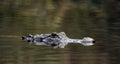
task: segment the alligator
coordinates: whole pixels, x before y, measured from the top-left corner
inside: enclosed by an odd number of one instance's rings
[[[40,34],[32,35],[30,34],[26,36],[22,36],[22,40],[32,43],[34,43],[36,45],[41,45],[52,46],[54,48],[64,48],[67,44],[72,43],[77,43],[81,44],[85,46],[89,46],[94,45],[95,41],[93,38],[89,37],[85,37],[82,39],[72,39],[66,36],[67,35],[63,32],[58,32],[60,33],[54,32],[50,34],[42,34],[38,35]]]

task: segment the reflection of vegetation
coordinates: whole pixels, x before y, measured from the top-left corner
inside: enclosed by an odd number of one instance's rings
[[[23,33],[21,34],[32,33],[43,33],[57,31],[63,31],[68,32],[69,36],[71,36],[75,38],[81,38],[87,35],[88,36],[94,37],[98,41],[97,45],[101,45],[101,48],[103,52],[106,51],[108,49],[104,47],[107,47],[112,48],[112,46],[120,46],[119,43],[119,34],[120,36],[119,29],[119,16],[120,6],[118,1],[116,0],[73,0],[1,0],[0,3],[0,34],[18,34]],[[62,61],[69,64],[69,60],[72,63],[74,59],[75,61],[76,62],[72,64],[74,64],[76,63],[87,64],[85,63],[79,62],[79,60],[84,59],[83,56],[84,55],[73,55],[72,52],[64,54],[64,58]],[[33,59],[34,55],[27,55],[28,54],[23,52],[26,52],[19,49],[17,50],[21,50],[18,52],[18,60],[22,60],[23,58],[22,54],[23,55],[26,54],[26,57],[32,56],[25,62],[31,62]],[[95,59],[92,61],[88,61],[91,62],[93,64],[99,63],[99,61],[97,62],[95,62],[98,55],[97,51],[92,51],[94,52],[89,52],[90,55],[87,56],[92,57],[91,59]],[[86,51],[81,49],[81,47],[72,47],[71,45],[71,51],[75,52],[85,52],[90,50],[88,49],[86,49]],[[104,54],[103,55],[105,59],[100,58],[100,60],[105,62],[108,64],[108,58],[108,54]],[[111,54],[109,54],[110,55],[115,54],[117,55],[115,57],[119,59],[117,56],[120,54],[113,53]],[[110,45],[108,44],[112,42],[116,42],[112,45]],[[50,56],[45,56],[45,58],[49,57]],[[63,51],[59,53],[63,53],[65,51]],[[119,48],[115,50],[117,51]],[[32,53],[36,53],[34,52],[32,51]],[[113,51],[109,51],[110,53]],[[37,57],[41,56],[43,55],[40,55]],[[17,63],[20,64],[20,62]],[[75,56],[74,58],[72,57]],[[73,35],[74,33],[74,37]],[[109,38],[109,42],[108,40]]]
[[[33,20],[34,24],[34,28],[35,27],[41,26],[41,23],[46,25],[51,26],[51,29],[55,29],[60,26],[60,25],[63,21],[65,17],[67,17],[72,16],[70,14],[69,16],[66,14],[68,14],[70,10],[74,10],[75,11],[69,13],[75,14],[79,14],[76,16],[73,15],[73,17],[71,18],[78,19],[77,21],[82,20],[80,21],[85,21],[83,20],[90,22],[88,21],[95,17],[98,18],[103,17],[105,16],[103,15],[105,15],[103,10],[104,10],[103,8],[99,9],[99,7],[97,10],[97,6],[95,9],[91,2],[95,3],[97,3],[93,1],[95,0],[88,1],[80,0],[81,1],[77,0],[44,0],[46,1],[39,0],[33,1],[35,0],[28,0],[22,1],[24,0],[19,0],[11,1],[5,0],[1,2],[0,10],[2,15],[0,16],[5,17],[7,16],[10,17],[20,18],[16,21],[20,22],[22,21],[26,21],[22,23],[26,23],[23,25],[26,26],[26,25],[31,23],[28,23],[32,21],[29,21],[31,20]],[[90,17],[90,16],[94,16],[94,17]],[[100,5],[102,5],[101,3]],[[76,21],[75,19],[74,21]],[[102,3],[102,0],[101,1]],[[90,3],[92,4],[89,4]],[[29,20],[28,19],[29,19],[31,19]]]

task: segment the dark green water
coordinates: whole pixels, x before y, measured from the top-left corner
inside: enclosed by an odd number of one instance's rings
[[[58,20],[59,18],[55,21],[53,12],[49,12],[49,14],[44,7],[44,1],[38,1],[29,0],[31,1],[24,0],[26,1],[20,0],[11,1],[7,0],[4,0],[0,2],[0,51],[0,64],[120,64],[120,41],[119,43],[120,35],[120,23],[116,12],[111,12],[112,8],[107,8],[111,11],[106,12],[104,8],[104,7],[101,6],[101,8],[95,9],[90,9],[93,7],[81,8],[77,7],[78,4],[74,5],[69,11],[63,13],[65,14],[60,16],[62,16],[62,17],[60,21]],[[84,38],[82,37],[88,36],[94,38],[96,41],[95,45],[87,47],[83,46],[79,44],[70,44],[66,46],[66,47],[62,49],[58,48],[59,49],[53,49],[52,47],[42,46],[37,46],[33,44],[30,44],[21,40],[21,36],[29,34],[36,34],[47,33],[56,32],[60,32],[62,31],[66,33],[68,37],[73,38]],[[80,5],[86,6],[88,6],[84,4]],[[32,4],[36,4],[34,5],[32,7]],[[117,8],[113,10],[116,11]],[[29,2],[29,4],[25,3]],[[93,12],[90,11],[92,10]]]
[[[108,28],[105,23],[102,24],[104,25],[98,24],[102,22],[98,22],[97,26],[89,25],[89,23],[84,25],[82,23],[72,22],[68,24],[67,22],[62,23],[59,28],[55,28],[44,24],[44,26],[41,21],[36,28],[35,26],[36,26],[35,24],[31,24],[31,22],[28,22],[28,26],[27,26],[23,24],[25,22],[17,22],[11,23],[9,24],[10,21],[5,23],[6,22],[1,23],[0,36],[0,64],[115,64],[119,62],[119,56],[118,58],[120,51],[119,52],[120,48],[119,39],[120,38],[117,34],[116,29],[112,30],[113,29],[107,30],[107,28]],[[35,46],[34,44],[30,44],[21,40],[21,36],[23,35],[30,34],[34,34],[39,33],[37,34],[44,33],[50,33],[55,31],[57,32],[64,31],[65,31],[68,36],[72,38],[83,38],[84,36],[88,36],[93,37],[96,41],[95,45],[93,46],[85,47],[81,45],[77,44],[70,44],[65,47],[66,48],[60,49],[54,49],[50,47],[44,46]],[[117,28],[119,27],[109,26],[112,28]],[[93,24],[95,23],[90,23]],[[51,29],[52,28],[54,29]]]

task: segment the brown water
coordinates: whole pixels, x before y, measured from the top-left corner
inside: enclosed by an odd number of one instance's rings
[[[110,19],[107,19],[105,12],[100,10],[101,11],[97,10],[97,14],[96,16],[92,15],[88,15],[89,11],[85,11],[89,9],[82,8],[84,9],[79,9],[75,7],[66,12],[63,11],[67,9],[63,7],[59,13],[57,14],[55,14],[61,17],[57,19],[56,15],[54,20],[54,14],[51,12],[47,13],[42,5],[45,5],[39,2],[40,1],[33,2],[34,6],[31,6],[31,3],[28,4],[23,3],[22,0],[21,1],[17,0],[14,1],[16,2],[11,2],[7,0],[3,0],[5,1],[1,1],[2,3],[0,8],[3,10],[0,10],[0,64],[120,64],[120,41],[119,43],[120,35],[120,30],[119,32],[120,26],[119,28],[120,22],[118,21],[114,21],[114,17],[110,22]],[[70,44],[65,47],[66,48],[60,49],[61,48],[53,49],[52,47],[44,46],[37,46],[33,44],[30,44],[21,40],[21,36],[29,34],[36,34],[47,33],[56,32],[60,32],[63,31],[67,34],[68,37],[73,38],[82,38],[86,36],[88,36],[94,38],[96,41],[95,45],[93,46],[86,47],[79,44]],[[61,14],[60,12],[64,13],[65,14]],[[28,2],[25,0],[26,3]],[[39,6],[39,7],[36,6],[40,5]],[[66,5],[65,5],[66,7],[68,6]],[[19,1],[20,3],[17,2]],[[69,9],[68,7],[67,10]],[[35,10],[38,9],[40,10]]]

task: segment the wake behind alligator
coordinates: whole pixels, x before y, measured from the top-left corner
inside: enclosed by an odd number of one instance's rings
[[[22,40],[32,43],[34,43],[36,45],[41,45],[52,46],[54,48],[64,48],[67,44],[72,43],[77,43],[81,44],[85,46],[89,46],[94,45],[95,42],[93,38],[87,37],[82,38],[84,39],[74,39],[68,38],[64,32],[56,33],[58,32],[54,32],[50,34],[42,34],[38,35],[40,34],[33,35],[29,34],[28,36],[24,36],[23,35]]]

